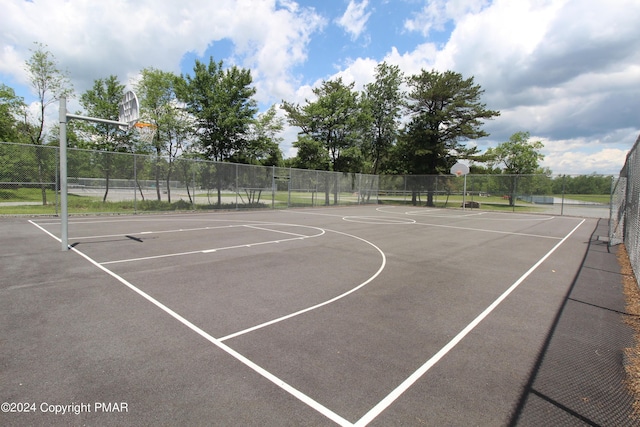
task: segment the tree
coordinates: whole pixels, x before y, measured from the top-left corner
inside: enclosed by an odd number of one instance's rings
[[[196,120],[197,135],[202,149],[207,159],[218,161],[228,160],[233,154],[245,150],[247,143],[247,133],[254,116],[257,112],[256,102],[253,98],[257,89],[251,87],[252,79],[250,71],[234,66],[225,70],[222,61],[216,63],[211,57],[208,66],[196,59],[192,75],[183,76],[184,84],[179,97],[186,105],[187,110]]]
[[[392,65],[383,62],[377,65],[374,82],[365,85],[362,104],[364,111],[367,116],[365,135],[363,148],[371,164],[371,173],[378,174],[382,161],[387,158],[391,149],[396,142],[398,137],[401,115],[401,109],[404,104],[404,94],[401,88],[403,75],[398,66]]]
[[[362,138],[363,117],[358,95],[353,89],[355,83],[343,84],[341,77],[334,80],[324,81],[320,87],[312,90],[317,97],[316,101],[306,100],[306,104],[302,106],[283,102],[282,107],[288,115],[289,124],[301,128],[301,133],[320,143],[329,156],[329,169],[333,171],[352,172],[359,172],[358,168],[361,164],[361,154],[359,144]],[[330,183],[326,182],[325,204],[329,204]],[[337,203],[337,186],[335,186],[334,197],[334,203]]]
[[[119,103],[122,99],[124,94],[124,86],[118,82],[117,76],[112,75],[107,78],[94,80],[94,86],[81,95],[80,102],[89,116],[104,119],[117,121],[119,116]],[[88,139],[91,143],[92,148],[106,152],[115,152],[126,151],[129,141],[126,134],[116,126],[94,122],[83,122],[76,127],[88,134]],[[103,198],[103,203],[107,199],[111,174],[114,169],[114,156],[108,153],[100,156],[98,160],[105,177],[105,192]]]
[[[28,132],[29,141],[35,145],[41,145],[45,139],[45,116],[46,108],[61,97],[71,95],[73,91],[68,76],[57,68],[55,57],[47,51],[45,46],[37,43],[32,55],[26,62],[26,69],[32,89],[36,95],[39,111],[34,123],[25,114],[25,128]],[[36,153],[39,179],[41,186],[43,205],[46,205],[46,178],[47,172],[44,152],[37,148]]]
[[[486,157],[491,159],[489,163],[493,166],[504,166],[502,170],[504,174],[508,174],[513,176],[510,186],[509,197],[510,206],[514,206],[518,175],[533,174],[537,172],[539,168],[539,162],[544,159],[544,155],[539,152],[544,146],[541,141],[529,141],[530,136],[529,132],[517,132],[510,137],[509,141],[500,144],[494,148],[489,148],[486,153]]]
[[[180,100],[186,104],[186,110],[195,118],[195,134],[205,158],[217,161],[227,161],[235,155],[239,155],[247,149],[248,143],[247,133],[257,111],[256,102],[253,98],[256,90],[252,85],[251,71],[234,66],[225,70],[222,61],[216,63],[211,57],[208,66],[196,59],[193,75],[183,76],[183,83],[180,93]],[[222,172],[216,172],[215,177],[218,207],[222,204],[221,192],[223,185],[231,184]]]
[[[19,117],[24,115],[26,111],[26,105],[24,102],[23,98],[16,95],[14,90],[2,83],[0,83],[0,141],[11,142],[18,142],[20,138],[20,129],[21,129]]]
[[[297,149],[297,154],[291,161],[291,166],[296,168],[323,171],[328,171],[330,167],[330,160],[328,152],[322,144],[321,142],[315,140],[309,136],[305,135],[299,135],[297,140],[293,142],[293,146]]]
[[[282,162],[283,156],[278,144],[284,140],[277,135],[283,130],[284,124],[283,118],[278,116],[276,108],[272,105],[267,111],[258,115],[248,128],[247,137],[248,144],[245,150],[232,157],[232,161],[240,163],[256,164],[266,166],[279,166]]]
[[[464,80],[461,74],[450,71],[443,72],[422,70],[421,74],[410,76],[407,81],[410,88],[406,110],[410,117],[397,146],[396,155],[400,157],[399,164],[403,165],[405,174],[430,174],[447,173],[458,158],[469,156],[475,154],[476,148],[466,148],[461,141],[489,136],[481,128],[483,121],[499,115],[498,111],[488,110],[485,105],[479,101],[484,92],[479,85],[474,84],[473,77]],[[427,188],[428,194],[427,206],[433,206],[433,188]],[[412,188],[412,202],[416,204],[416,195],[420,188]]]
[[[136,92],[140,102],[141,120],[150,126],[154,133],[152,140],[152,147],[155,151],[157,160],[155,166],[156,191],[157,201],[161,201],[160,180],[160,162],[158,161],[163,154],[167,156],[168,162],[165,178],[168,203],[171,202],[170,182],[176,158],[185,150],[189,136],[193,131],[193,121],[188,115],[178,99],[178,92],[184,87],[182,79],[173,73],[150,68],[142,69],[140,80],[136,86]]]

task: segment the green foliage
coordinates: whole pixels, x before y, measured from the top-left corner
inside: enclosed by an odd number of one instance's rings
[[[247,144],[247,133],[254,116],[257,111],[256,102],[253,98],[257,89],[251,87],[252,79],[250,71],[234,66],[225,70],[222,61],[216,63],[211,57],[208,65],[196,60],[192,75],[183,76],[184,82],[180,92],[180,100],[186,103],[187,110],[194,118],[196,122],[195,126],[201,147],[207,159],[219,161],[228,160],[234,153],[243,151]]]
[[[109,120],[117,121],[119,114],[119,103],[122,99],[124,94],[124,86],[118,82],[117,76],[112,75],[107,78],[94,80],[94,86],[81,95],[80,102],[85,111],[88,116]],[[118,127],[101,123],[94,122],[83,121],[77,123],[76,127],[83,136],[85,143],[79,148],[87,148],[114,152],[125,151],[128,144],[128,140],[124,134]]]
[[[530,135],[529,132],[517,132],[511,136],[509,141],[502,143],[496,147],[487,150],[486,156],[491,159],[489,163],[493,166],[504,166],[503,173],[510,174],[532,174],[537,172],[539,168],[539,162],[545,158],[539,151],[544,147],[543,142],[537,141],[529,142]]]
[[[291,166],[295,168],[326,171],[330,169],[330,160],[328,152],[321,142],[315,140],[309,136],[299,135],[298,140],[293,143],[293,147],[297,148],[297,155],[293,160],[292,158]]]
[[[484,91],[474,83],[473,78],[463,79],[461,74],[450,71],[443,72],[422,70],[421,74],[409,77],[407,82],[410,88],[407,110],[410,120],[405,127],[398,152],[408,174],[430,174],[447,173],[458,157],[457,153],[461,152],[468,156],[473,154],[474,150],[465,149],[460,141],[479,138],[489,135],[481,129],[483,121],[498,116],[499,112],[487,109],[479,100]]]
[[[554,178],[552,185],[552,190],[554,194],[570,194],[595,195],[610,194],[612,185],[613,176],[605,176],[593,174],[591,175],[586,175],[572,176],[564,175]]]
[[[45,45],[36,42],[36,48],[32,51],[32,55],[26,62],[25,68],[33,91],[37,97],[39,108],[39,113],[34,122],[29,121],[33,125],[28,127],[30,142],[34,144],[41,144],[44,139],[45,127],[45,111],[48,106],[57,101],[60,97],[72,95],[73,91],[67,73],[59,70],[54,56],[47,50]],[[25,117],[25,122],[28,121]]]
[[[235,153],[230,160],[234,162],[267,166],[281,166],[283,159],[283,155],[278,145],[283,139],[277,135],[283,130],[284,124],[283,118],[278,117],[276,108],[273,104],[266,112],[260,114],[253,120],[248,129],[247,138],[247,145],[245,150]]]
[[[398,137],[401,115],[401,109],[405,103],[404,98],[405,94],[401,89],[403,75],[398,66],[392,65],[382,62],[376,68],[375,81],[365,86],[362,101],[363,114],[365,114],[363,151],[372,164],[371,173],[377,174],[383,162],[388,161],[391,150]]]
[[[324,81],[321,86],[312,90],[317,97],[316,101],[306,100],[306,104],[301,106],[283,102],[282,107],[288,115],[289,124],[300,128],[302,134],[307,136],[321,145],[328,154],[330,160],[329,169],[335,171],[353,171],[348,169],[355,163],[341,158],[347,149],[351,149],[348,154],[351,160],[355,157],[354,149],[360,141],[362,136],[363,116],[357,93],[353,90],[354,84],[344,84],[340,77],[335,80]],[[311,157],[317,160],[318,156],[315,155]]]
[[[0,141],[11,142],[20,142],[21,133],[20,116],[26,114],[26,105],[23,99],[15,94],[14,90],[0,82]]]

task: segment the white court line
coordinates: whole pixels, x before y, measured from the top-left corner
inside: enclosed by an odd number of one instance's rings
[[[556,240],[560,240],[560,237],[549,236],[534,234],[525,233],[511,232],[496,230],[483,229],[479,228],[465,227],[446,225],[426,223],[420,222],[416,222],[415,225],[421,225],[429,227],[442,228],[461,230],[482,232],[487,233],[499,234],[508,235],[539,238]]]
[[[417,221],[412,223],[394,223],[388,222],[378,225],[397,225],[412,224],[440,228],[456,229],[460,230],[481,232],[498,234],[518,236],[539,238],[556,240],[560,240],[560,237],[547,236],[534,234],[511,232],[478,228],[456,226],[418,222]],[[314,215],[336,217],[343,218],[348,218],[348,216],[333,214],[311,213],[310,214]],[[396,214],[398,213],[379,210],[379,212]],[[291,212],[294,213],[304,213],[302,212]],[[452,216],[444,216],[448,218]],[[423,217],[428,217],[428,214]],[[381,209],[379,207],[375,210]],[[406,216],[406,213],[402,214]],[[554,219],[552,217],[548,219]]]
[[[368,424],[387,408],[449,352],[502,302],[529,276],[567,240],[585,221],[584,219],[574,228],[559,242],[515,282],[489,306],[460,332],[456,336],[395,389],[353,425],[357,427],[362,427]]]
[[[375,248],[380,254],[382,258],[382,262],[378,270],[368,279],[359,285],[350,290],[331,299],[318,304],[281,317],[226,336],[219,338],[220,341],[224,341],[274,324],[291,318],[313,310],[341,299],[365,286],[379,276],[386,266],[386,257],[383,251],[377,246],[371,242],[357,236],[333,230],[326,230],[328,231],[354,238],[364,242]]]
[[[123,278],[92,259],[92,258],[80,251],[74,248],[69,248],[74,252],[81,256],[98,268],[111,276],[150,302],[196,333],[204,338],[274,384],[292,395],[315,410],[338,424],[342,426],[352,426],[353,424],[321,404],[269,372],[209,334],[160,302],[138,288]],[[30,220],[28,221],[56,240],[60,241],[60,239],[37,224]]]
[[[425,210],[419,210],[399,212],[393,210],[394,207],[380,207],[375,210],[383,213],[387,213],[440,218],[465,218],[475,216],[482,217],[481,219],[489,221],[537,221],[537,222],[555,219],[557,217],[548,215],[525,213],[521,213],[494,211],[478,211],[474,213],[463,213],[466,211],[458,211],[450,210],[451,213],[445,214],[441,208],[425,208]],[[491,214],[494,214],[500,216],[504,216],[509,218],[498,218],[486,217]],[[517,219],[513,217],[517,215]]]
[[[297,236],[293,238],[254,242],[237,245],[199,250],[150,256],[133,258],[102,262],[101,265],[106,265],[147,260],[190,255],[199,254],[207,254],[225,250],[228,250],[242,248],[249,248],[255,246],[270,244],[274,244],[317,237],[321,236],[325,234],[325,230],[315,227],[309,227],[320,231],[320,233],[312,235],[304,235],[277,230],[262,228],[264,230],[285,234]],[[251,226],[246,226],[250,228],[258,228]]]
[[[241,227],[244,225],[226,225],[224,226],[212,226],[193,228],[186,228],[169,230],[151,231],[146,231],[127,233],[104,235],[83,236],[79,237],[69,237],[70,240],[76,240],[95,239],[100,238],[123,237],[129,235],[139,235],[160,234],[169,233],[188,232],[193,231],[212,230],[226,228]]]

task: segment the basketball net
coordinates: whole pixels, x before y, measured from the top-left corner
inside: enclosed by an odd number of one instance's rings
[[[138,137],[140,141],[146,144],[151,144],[155,135],[157,128],[154,124],[140,122],[136,122],[133,126],[133,128]]]

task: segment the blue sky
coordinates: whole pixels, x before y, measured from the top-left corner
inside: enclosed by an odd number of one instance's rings
[[[640,25],[640,3],[635,0],[221,0],[123,0],[101,1],[63,0],[0,0],[0,81],[16,90],[28,103],[32,101],[24,66],[36,41],[45,44],[56,59],[60,68],[68,71],[77,95],[87,90],[96,79],[116,74],[124,84],[133,85],[141,68],[151,67],[178,73],[190,73],[195,57],[208,62],[209,57],[251,69],[261,109],[284,100],[301,103],[312,98],[312,89],[322,81],[339,76],[359,88],[372,80],[375,65],[382,61],[398,65],[406,75],[419,73],[421,69],[452,70],[473,78],[485,91],[483,100],[489,108],[501,111],[501,116],[485,124],[489,137],[469,142],[482,150],[507,140],[514,132],[529,131],[534,139],[544,142],[545,165],[555,173],[617,173],[640,131]],[[288,127],[283,133],[282,149],[288,157],[295,153],[290,144],[296,139],[296,129]],[[58,114],[54,105],[47,112],[53,124]],[[80,108],[76,101],[70,100],[70,108]]]

